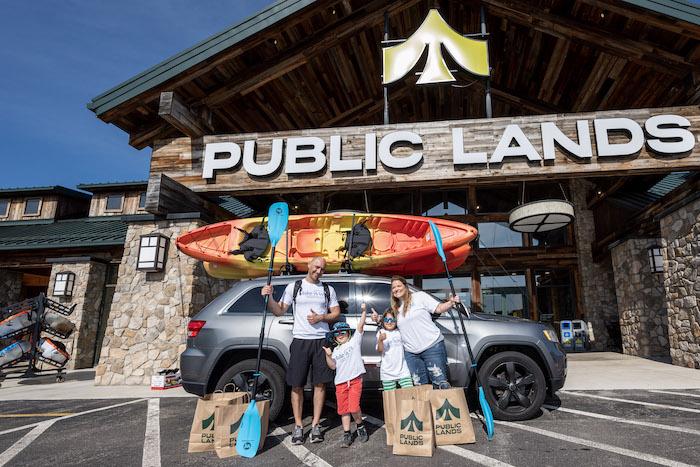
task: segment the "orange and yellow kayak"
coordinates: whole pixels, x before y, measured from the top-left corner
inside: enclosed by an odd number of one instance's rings
[[[380,275],[403,274],[436,274],[445,271],[436,252],[428,221],[432,220],[438,227],[442,236],[443,246],[450,269],[457,267],[465,261],[471,251],[470,242],[476,238],[477,230],[472,226],[448,220],[407,215],[358,213],[354,215],[355,224],[364,222],[371,235],[372,243],[370,248],[352,261],[353,271]],[[224,279],[236,279],[266,276],[269,262],[270,247],[257,260],[249,261],[239,254],[231,254],[245,238],[245,234],[238,229],[249,232],[262,222],[263,218],[248,218],[227,221],[202,227],[184,234],[177,239],[177,248],[189,256],[202,260],[207,271],[211,276]],[[353,224],[353,214],[343,212],[322,214],[292,215],[288,221],[288,229],[277,244],[275,254],[276,264],[284,264],[289,245],[289,261],[299,272],[305,272],[310,258],[322,255],[326,260],[326,272],[337,272],[346,258],[344,244]]]

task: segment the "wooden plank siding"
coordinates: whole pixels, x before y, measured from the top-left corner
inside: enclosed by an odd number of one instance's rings
[[[637,156],[596,158],[595,134],[592,121],[597,118],[627,117],[642,125],[652,115],[672,114],[681,115],[689,120],[696,142],[700,136],[700,107],[691,106],[662,109],[643,109],[546,116],[435,122],[381,126],[307,130],[302,131],[208,136],[198,139],[180,138],[158,142],[151,158],[151,175],[165,174],[196,192],[223,192],[240,195],[282,192],[288,193],[367,189],[400,185],[401,187],[464,186],[468,184],[485,184],[548,178],[563,179],[581,176],[616,176],[700,169],[700,147],[698,143],[688,156],[661,157],[652,153],[645,146]],[[214,181],[202,179],[202,163],[205,144],[215,142],[236,142],[242,149],[244,140],[257,140],[258,162],[268,161],[272,139],[294,136],[318,136],[324,140],[328,149],[330,135],[340,135],[343,143],[342,159],[364,158],[364,133],[377,133],[377,142],[383,135],[396,130],[413,131],[422,137],[423,162],[418,168],[401,170],[387,169],[378,161],[376,171],[330,173],[328,166],[319,174],[288,175],[282,170],[270,177],[253,179],[239,166],[231,170],[217,172]],[[572,140],[577,141],[576,120],[588,120],[595,157],[585,162],[566,155],[557,148],[555,161],[529,162],[523,158],[506,158],[502,164],[484,165],[453,166],[452,139],[451,128],[464,128],[464,152],[485,151],[490,155],[496,147],[505,127],[510,124],[518,124],[542,157],[540,122],[552,121]],[[409,150],[401,147],[397,152]]]

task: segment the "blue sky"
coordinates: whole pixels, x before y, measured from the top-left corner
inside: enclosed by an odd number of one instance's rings
[[[114,126],[103,123],[85,106],[93,97],[157,63],[238,22],[271,4],[274,0],[174,0],[170,1],[102,0],[33,0],[29,1],[3,1],[0,19],[0,100],[2,108],[0,112],[0,187],[59,185],[73,187],[79,183],[137,180],[146,180],[151,149],[137,151],[129,146],[127,134]]]

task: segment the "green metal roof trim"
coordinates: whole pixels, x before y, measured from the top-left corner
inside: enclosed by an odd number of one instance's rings
[[[142,93],[147,91],[198,64],[246,39],[268,27],[314,3],[317,0],[281,0],[236,25],[210,37],[190,48],[158,64],[94,98],[87,105],[88,109],[99,115]]]
[[[0,197],[3,197],[7,195],[38,195],[53,194],[67,196],[82,199],[91,199],[90,195],[79,191],[56,185],[56,186],[21,187],[7,188],[0,188]]]
[[[220,207],[230,212],[236,216],[240,218],[244,218],[249,217],[255,212],[254,209],[237,199],[231,196],[226,195],[224,196],[220,196],[216,202]]]
[[[81,184],[77,185],[77,188],[85,191],[92,192],[111,191],[114,189],[146,189],[148,182],[147,180],[141,180],[137,181],[117,182],[111,182],[87,184]]]
[[[8,226],[0,225],[0,251],[88,247],[113,246],[124,245],[128,224],[118,217],[112,216],[102,217],[62,220],[46,224],[39,224],[32,222],[18,222]]]
[[[700,25],[700,6],[699,4],[681,0],[622,0],[627,3],[671,17],[697,25]]]

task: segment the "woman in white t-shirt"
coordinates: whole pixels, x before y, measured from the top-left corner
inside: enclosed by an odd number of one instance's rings
[[[441,314],[452,308],[459,300],[458,296],[450,296],[447,302],[441,303],[425,292],[412,293],[408,287],[406,279],[400,276],[393,276],[391,280],[391,308],[396,315],[398,328],[404,348],[404,355],[414,383],[418,385],[431,383],[442,390],[450,387],[447,377],[447,354],[442,333],[432,320],[431,314]],[[375,322],[379,322],[379,316],[375,313],[371,316]]]

